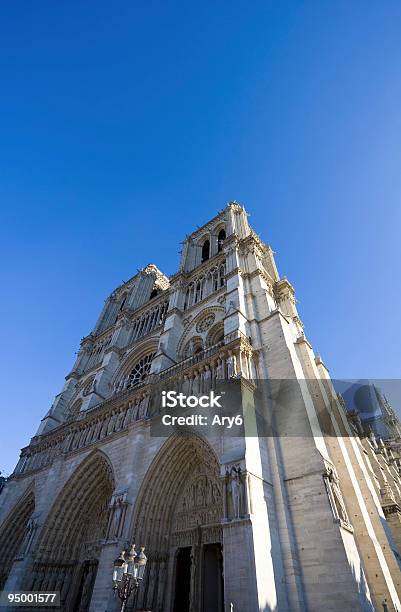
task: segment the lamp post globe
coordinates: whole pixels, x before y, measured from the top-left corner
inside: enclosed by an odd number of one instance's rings
[[[121,612],[124,611],[127,602],[132,593],[136,594],[143,578],[147,562],[147,558],[144,552],[144,547],[141,547],[139,554],[135,548],[135,544],[131,544],[128,554],[124,549],[113,563],[113,592],[118,595],[121,602]]]
[[[147,558],[144,552],[144,547],[141,547],[140,551],[137,555],[135,560],[135,564],[137,567],[137,578],[138,580],[142,580],[144,575],[145,569],[147,562]]]

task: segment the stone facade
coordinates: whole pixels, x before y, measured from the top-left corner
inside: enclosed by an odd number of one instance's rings
[[[107,299],[93,331],[82,340],[77,359],[63,387],[29,445],[23,449],[15,470],[1,494],[0,525],[1,586],[5,589],[60,590],[63,610],[99,612],[119,610],[111,582],[113,561],[129,540],[145,546],[149,561],[137,601],[129,604],[131,610],[210,612],[396,610],[400,611],[401,482],[398,458],[386,444],[361,433],[346,413],[320,357],[315,356],[297,312],[293,286],[278,274],[272,251],[249,226],[246,211],[235,201],[184,240],[179,271],[169,279],[151,264],[115,290]],[[161,386],[196,394],[216,389],[219,381],[233,379],[239,386],[246,416],[244,436],[151,436],[151,426],[162,410],[157,399]],[[281,435],[254,436],[257,410],[268,416],[270,401],[266,385],[259,381],[285,381],[285,399],[274,418]]]

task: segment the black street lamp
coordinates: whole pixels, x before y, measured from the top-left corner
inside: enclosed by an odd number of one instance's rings
[[[114,561],[113,574],[113,589],[121,601],[121,612],[125,611],[126,602],[134,591],[135,595],[139,588],[140,583],[143,578],[147,561],[147,558],[144,553],[144,547],[141,547],[139,554],[135,549],[135,544],[132,544],[128,556],[124,549],[118,558]]]

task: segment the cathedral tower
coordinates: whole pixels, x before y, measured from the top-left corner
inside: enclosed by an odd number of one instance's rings
[[[76,362],[29,445],[22,449],[19,461],[0,497],[0,579],[4,590],[60,590],[63,611],[117,611],[111,580],[113,561],[129,541],[145,546],[149,561],[136,604],[138,610],[197,612],[325,611],[383,610],[401,610],[399,553],[401,506],[398,464],[381,452],[375,440],[360,437],[333,388],[326,365],[314,353],[297,311],[293,285],[278,273],[272,251],[250,227],[245,209],[234,201],[210,221],[185,238],[178,271],[169,279],[152,263],[110,294],[91,333],[82,339]],[[162,415],[161,388],[198,396],[218,390],[221,383],[236,385],[241,397],[240,408],[244,423],[243,435],[203,434],[157,436],[152,428]],[[259,430],[260,422],[271,424],[270,430]]]

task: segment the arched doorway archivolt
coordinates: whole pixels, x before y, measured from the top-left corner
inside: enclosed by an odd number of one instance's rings
[[[200,437],[192,435],[186,436],[174,436],[168,440],[160,450],[151,465],[140,488],[135,507],[132,528],[132,536],[138,546],[144,546],[149,560],[143,584],[139,593],[138,608],[168,611],[173,606],[174,594],[174,585],[177,578],[177,560],[180,556],[187,559],[188,601],[188,610],[199,610],[202,589],[201,568],[205,545],[222,545],[221,520],[223,515],[222,488],[218,458],[210,444]]]
[[[20,549],[27,531],[27,526],[35,508],[35,499],[33,491],[30,487],[15,505],[5,520],[0,530],[0,590],[3,588],[12,566],[14,560]]]
[[[101,544],[106,532],[109,502],[114,488],[114,479],[111,465],[105,454],[96,450],[80,464],[64,486],[55,501],[41,532],[36,550],[32,573],[26,586],[30,590],[60,590],[63,610],[84,612],[88,609],[97,568]]]

